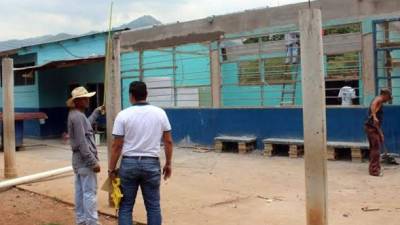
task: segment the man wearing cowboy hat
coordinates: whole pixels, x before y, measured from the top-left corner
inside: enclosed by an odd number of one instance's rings
[[[380,95],[375,98],[372,102],[368,112],[368,118],[365,123],[365,131],[367,135],[370,147],[370,155],[369,174],[372,176],[382,176],[380,161],[380,151],[383,146],[384,140],[384,134],[382,129],[383,117],[383,104],[389,102],[392,98],[392,94],[390,89],[384,88],[380,91]]]
[[[104,107],[98,107],[88,119],[84,113],[89,108],[89,99],[95,95],[95,92],[89,92],[83,87],[76,87],[71,94],[72,97],[67,101],[67,105],[70,109],[68,117],[68,131],[70,138],[70,142],[73,153],[72,159],[72,163],[75,175],[75,198],[76,224],[81,225],[98,225],[97,202],[96,198],[97,186],[97,178],[96,173],[100,172],[99,160],[97,150],[94,139],[94,132],[92,126],[100,115]]]

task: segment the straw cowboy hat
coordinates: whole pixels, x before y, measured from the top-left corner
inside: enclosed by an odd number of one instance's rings
[[[95,92],[89,92],[83,87],[78,87],[72,90],[71,95],[72,97],[68,99],[66,103],[68,107],[74,107],[74,100],[80,98],[88,98],[92,97],[97,93]]]

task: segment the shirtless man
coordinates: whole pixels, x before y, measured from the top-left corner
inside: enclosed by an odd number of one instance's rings
[[[392,94],[390,90],[385,88],[381,90],[380,95],[375,98],[372,102],[369,109],[368,114],[368,118],[365,124],[365,131],[367,135],[370,147],[370,155],[369,174],[372,176],[382,176],[381,168],[380,163],[380,149],[382,148],[384,141],[384,135],[382,130],[383,116],[383,104],[386,103],[392,99]]]

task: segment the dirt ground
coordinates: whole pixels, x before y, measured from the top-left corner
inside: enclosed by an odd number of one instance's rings
[[[2,216],[0,216],[0,224],[5,225],[74,225],[74,210],[73,206],[68,205],[51,198],[45,197],[32,193],[16,189],[12,189],[4,192],[0,192],[1,205],[0,212]],[[104,225],[115,225],[116,221],[113,217],[100,215],[100,222]]]
[[[305,225],[304,170],[304,160],[281,157],[264,158],[259,150],[247,155],[240,155],[233,153],[218,153],[210,152],[202,153],[189,149],[179,148],[175,150],[173,166],[173,178],[166,182],[162,181],[162,205],[164,225],[255,225]],[[329,161],[328,166],[328,216],[329,224],[342,225],[373,225],[378,224],[397,225],[400,220],[400,171],[398,167],[389,167],[385,168],[383,177],[372,177],[368,175],[368,163],[354,163],[347,161]],[[57,141],[36,142],[30,141],[26,149],[17,153],[18,173],[24,175],[70,165],[71,153],[68,146],[62,145]],[[61,178],[20,186],[22,188],[73,203],[73,178],[71,173]],[[139,198],[134,210],[134,219],[140,222],[147,221],[142,199]],[[114,210],[107,206],[107,193],[99,191],[99,210],[113,215]],[[99,177],[99,187],[103,183],[106,177],[106,148],[100,147],[100,154],[103,170]],[[3,174],[3,161],[0,160],[0,174]],[[373,211],[362,211],[363,207],[367,207]],[[0,206],[0,215],[4,213]]]

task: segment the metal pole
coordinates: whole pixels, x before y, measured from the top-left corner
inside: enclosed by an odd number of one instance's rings
[[[4,176],[7,178],[13,178],[17,177],[16,162],[16,155],[15,132],[14,95],[14,82],[13,63],[13,59],[9,58],[4,58],[2,61],[2,72],[3,94],[3,139],[4,147],[3,145],[4,153]]]
[[[327,225],[327,198],[326,165],[326,123],[325,100],[325,89],[322,36],[321,13],[321,9],[313,9],[304,9],[299,12],[299,16],[301,48],[301,57],[303,93],[303,119],[304,137],[305,159],[306,208],[307,225]]]

